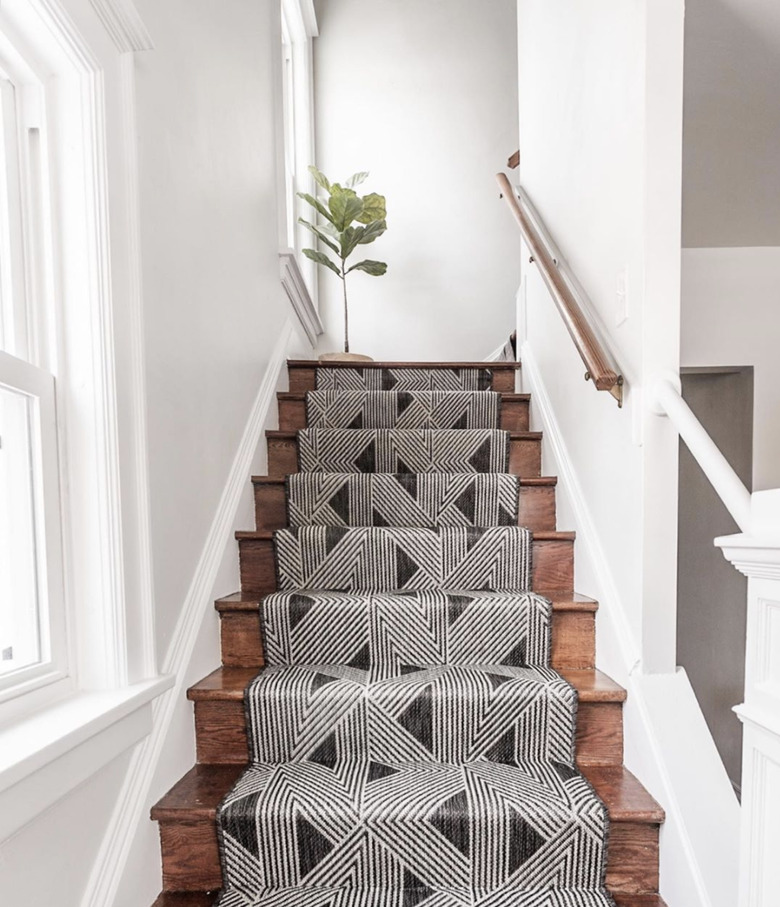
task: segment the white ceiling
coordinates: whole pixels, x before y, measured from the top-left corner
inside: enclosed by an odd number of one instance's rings
[[[780,0],[686,0],[686,36],[683,198],[683,245],[689,247],[738,246],[780,246]]]

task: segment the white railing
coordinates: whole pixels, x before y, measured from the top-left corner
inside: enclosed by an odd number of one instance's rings
[[[741,822],[739,907],[776,907],[780,902],[780,795],[780,490],[750,493],[682,398],[677,376],[661,376],[652,385],[649,404],[654,413],[669,418],[741,530],[738,534],[713,540],[733,566],[748,578],[746,661],[744,702],[734,709],[743,724],[742,818]]]
[[[737,524],[743,532],[749,532],[751,521],[751,494],[681,396],[678,378],[663,376],[653,381],[650,404],[656,414],[668,416],[707,478]]]

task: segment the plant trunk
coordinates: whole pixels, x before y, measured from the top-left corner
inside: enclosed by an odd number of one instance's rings
[[[348,308],[346,281],[346,277],[345,274],[342,278],[343,285],[344,307],[344,352],[349,354],[349,331]]]

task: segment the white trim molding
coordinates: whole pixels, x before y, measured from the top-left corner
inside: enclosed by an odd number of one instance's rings
[[[747,634],[744,702],[734,709],[743,724],[742,825],[741,831],[739,907],[775,907],[780,889],[780,864],[776,858],[780,848],[780,535],[777,531],[779,490],[754,493],[751,535],[741,534],[716,539],[715,543],[737,570],[748,577]]]
[[[92,692],[73,697],[22,722],[0,732],[0,841],[5,840],[31,820],[97,772],[115,758],[149,734],[152,724],[152,701],[172,686],[173,678],[159,677],[115,691]]]
[[[279,253],[281,283],[286,293],[301,327],[312,346],[316,346],[317,338],[324,332],[324,328],[307,286],[299,265],[296,254],[291,248]]]
[[[91,0],[92,5],[100,20],[118,49],[121,53],[145,51],[154,49],[154,44],[150,34],[141,16],[132,0]]]

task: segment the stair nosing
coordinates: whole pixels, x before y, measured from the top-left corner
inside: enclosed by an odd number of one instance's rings
[[[271,440],[275,439],[284,440],[297,440],[298,432],[305,429],[300,429],[296,430],[266,430],[265,434],[267,439]],[[543,432],[526,432],[506,431],[506,433],[510,436],[510,440],[523,440],[540,441],[543,437]],[[406,430],[411,431],[421,431],[426,429],[387,429],[398,431]],[[366,431],[381,430],[386,429],[366,429]],[[321,430],[345,430],[343,429],[318,429]],[[490,429],[497,431],[505,431],[502,429]],[[479,431],[483,429],[473,429],[473,431]],[[429,431],[437,431],[434,429],[427,429]],[[452,431],[461,429],[448,429]]]
[[[532,532],[533,541],[576,541],[576,532],[570,531],[536,530]],[[283,530],[259,529],[261,530],[236,530],[235,535],[236,540],[272,540],[275,533]],[[341,527],[354,529],[373,528],[377,527]],[[405,528],[414,529],[414,527],[398,527]],[[306,528],[316,528],[314,527],[303,527]],[[437,531],[435,530],[424,530],[427,531]]]
[[[530,402],[531,398],[531,394],[498,391],[410,391],[408,393],[458,393],[462,394],[475,393],[491,393],[498,394],[502,399],[502,401],[519,402]],[[277,393],[277,400],[282,401],[304,401],[308,393],[313,391],[281,391]],[[347,393],[347,391],[327,391],[336,394]],[[377,393],[377,391],[355,391],[359,393]],[[406,391],[401,391],[398,393],[406,393]],[[383,393],[392,393],[393,391],[386,392]]]
[[[517,478],[519,486],[534,487],[553,487],[557,486],[558,480],[558,476],[526,477],[516,476],[512,474],[493,474],[496,475],[512,475],[513,478]],[[287,476],[256,475],[251,477],[251,482],[255,485],[273,485],[284,486]],[[311,475],[344,475],[348,476],[361,475],[367,475],[364,473],[315,473]],[[453,475],[449,473],[439,473],[439,475]],[[304,473],[297,473],[293,475],[307,475]],[[383,475],[385,474],[375,473],[372,475]],[[431,473],[427,475],[435,475],[437,474]]]
[[[152,820],[162,822],[193,823],[215,820],[218,805],[248,765],[226,764],[198,764],[191,769],[149,810]],[[610,822],[620,824],[660,825],[665,819],[664,811],[631,773],[624,766],[578,765],[578,768],[607,808]],[[190,776],[195,772],[206,774],[221,772],[233,776],[229,784],[216,786],[215,791],[206,802],[166,805],[166,799],[179,796],[177,788],[186,785]],[[642,795],[647,801],[643,808],[630,809],[626,807],[610,808],[609,798],[604,796],[604,789],[599,790],[599,784],[593,780],[593,776],[599,777],[608,773],[618,775],[641,788]]]
[[[597,613],[599,605],[597,601],[569,590],[534,590],[534,593],[551,601],[554,612],[562,612]],[[215,609],[221,613],[233,611],[240,612],[256,612],[265,596],[247,592],[237,592],[215,600]]]
[[[221,666],[188,688],[187,699],[194,702],[243,702],[246,687],[262,668],[227,666]],[[557,672],[578,691],[579,703],[623,703],[627,697],[627,691],[599,669],[564,669]],[[238,685],[213,689],[206,686],[211,679],[218,675],[230,675],[231,672],[249,677],[242,686]],[[581,688],[576,681],[586,677],[595,678],[605,685],[604,689],[596,691]]]
[[[492,371],[501,370],[518,370],[522,367],[520,362],[479,362],[471,361],[447,362],[439,360],[428,362],[365,361],[348,362],[344,361],[321,362],[317,360],[291,360],[287,359],[287,368],[351,368],[423,370],[430,369],[475,369]]]

